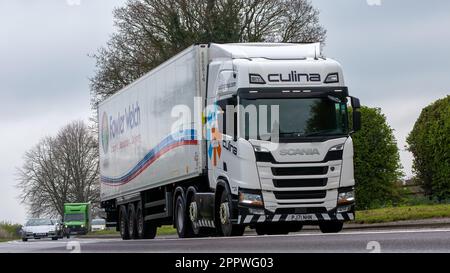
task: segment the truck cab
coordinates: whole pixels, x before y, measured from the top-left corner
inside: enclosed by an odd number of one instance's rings
[[[359,99],[350,97],[341,66],[337,61],[320,56],[320,44],[295,46],[288,44],[247,44],[243,45],[212,45],[209,72],[207,123],[206,131],[215,136],[207,140],[209,153],[208,174],[212,189],[217,192],[224,184],[231,197],[231,205],[220,206],[219,219],[232,219],[227,226],[240,230],[244,226],[254,227],[259,234],[285,233],[300,230],[304,224],[318,224],[323,232],[337,232],[341,230],[344,222],[354,219],[355,204],[352,133],[360,128]],[[353,126],[349,124],[349,107],[353,107]]]
[[[259,43],[255,44],[197,44],[181,52],[120,91],[108,98],[99,105],[99,140],[102,206],[105,210],[107,226],[116,228],[124,239],[153,239],[159,226],[173,224],[181,238],[218,234],[224,236],[241,236],[247,227],[254,228],[258,234],[284,234],[301,230],[304,224],[318,225],[323,232],[340,232],[345,221],[353,220],[355,207],[352,133],[360,129],[360,100],[349,95],[341,66],[338,62],[322,56],[320,44],[282,44]]]

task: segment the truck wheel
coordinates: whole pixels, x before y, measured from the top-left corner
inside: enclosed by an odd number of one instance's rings
[[[137,207],[136,208],[136,235],[138,239],[153,239],[156,237],[157,231],[157,226],[154,224],[149,222],[145,222],[145,219],[142,206],[142,203],[138,203]]]
[[[156,224],[150,223],[145,223],[144,228],[144,239],[154,239],[156,237],[157,233],[157,228],[158,228]]]
[[[245,230],[245,226],[237,225],[233,225],[231,221],[232,217],[231,213],[233,208],[231,206],[232,202],[231,197],[226,189],[222,192],[221,199],[219,208],[219,212],[220,234],[225,237],[236,236],[238,237],[243,235]]]
[[[187,215],[187,211],[185,205],[186,204],[184,199],[182,195],[179,195],[176,202],[174,216],[175,214],[175,227],[176,227],[179,238],[190,238],[194,236],[193,231],[189,219]]]
[[[343,222],[337,222],[332,221],[334,222],[323,222],[319,223],[319,226],[322,233],[339,233],[343,228]]]
[[[119,215],[119,220],[120,234],[123,240],[129,240],[128,223],[127,224],[128,220],[127,210],[125,206],[124,205],[120,206]]]
[[[142,206],[142,204],[140,201],[137,206],[136,215],[136,224],[137,238],[140,239],[144,239],[145,222],[144,217]]]
[[[189,220],[193,234],[196,236],[200,236],[202,230],[198,225],[197,223],[198,219],[198,206],[195,200],[195,194],[191,194],[190,196],[187,204],[190,206],[188,207],[189,213]]]
[[[134,204],[129,204],[128,209],[128,237],[131,239],[137,239],[136,224],[136,213]]]

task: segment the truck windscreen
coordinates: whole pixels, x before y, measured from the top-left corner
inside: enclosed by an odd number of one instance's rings
[[[80,222],[85,221],[85,217],[84,214],[80,213],[81,214],[66,214],[65,217],[65,222],[71,222],[78,221]]]
[[[273,98],[249,99],[241,98],[240,103],[245,109],[245,139],[270,140],[270,135],[277,131],[280,140],[293,140],[301,138],[328,137],[348,135],[348,111],[346,102],[340,102],[338,99],[334,100],[327,97],[321,97],[319,98]],[[275,122],[272,116],[272,110],[277,110],[273,106],[278,106],[279,115]],[[252,116],[256,111],[257,117]],[[252,128],[251,124],[258,124]],[[274,127],[278,125],[279,129]]]

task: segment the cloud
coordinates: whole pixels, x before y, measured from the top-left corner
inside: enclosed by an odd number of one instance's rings
[[[89,84],[88,77],[94,72],[94,61],[86,56],[105,44],[113,30],[112,13],[113,7],[123,3],[123,0],[107,1],[84,1],[78,6],[71,6],[60,0],[50,0],[48,1],[7,1],[0,2],[0,24],[7,27],[0,28],[0,60],[2,60],[0,68],[0,81],[2,85],[0,92],[0,100],[3,104],[0,108],[0,122],[2,126],[0,137],[0,150],[2,154],[0,161],[0,176],[3,180],[0,184],[0,207],[9,209],[0,209],[0,220],[23,222],[26,216],[25,208],[19,205],[17,197],[19,193],[16,187],[16,168],[22,166],[22,155],[46,135],[55,135],[60,128],[73,120],[87,120],[91,114],[89,96]]]

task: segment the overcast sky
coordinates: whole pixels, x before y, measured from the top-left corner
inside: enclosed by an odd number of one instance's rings
[[[24,152],[33,147],[42,137],[55,134],[60,127],[73,120],[89,118],[90,114],[88,78],[93,74],[95,62],[87,55],[106,43],[113,30],[112,11],[114,7],[123,4],[125,0],[0,0],[0,155],[0,219],[22,223],[26,217],[26,210],[17,199],[19,193],[15,187],[16,168],[21,166]],[[344,67],[345,77],[351,93],[360,98],[365,105],[382,108],[392,126],[401,149],[405,146],[405,138],[411,130],[423,107],[450,93],[450,1],[440,0],[425,1],[397,0],[381,0],[381,6],[369,6],[366,0],[312,0],[313,4],[321,10],[321,22],[329,31],[324,55],[337,59]],[[405,174],[411,175],[412,158],[409,153],[402,151],[401,156]],[[375,3],[379,0],[368,0]]]

